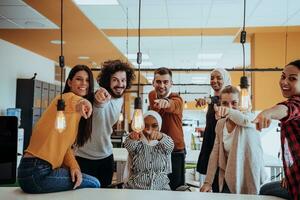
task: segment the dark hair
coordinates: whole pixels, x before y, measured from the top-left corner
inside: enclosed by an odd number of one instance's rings
[[[154,76],[157,74],[162,75],[166,75],[166,74],[170,75],[171,79],[172,77],[172,71],[169,69],[165,67],[163,67],[156,69],[154,72]]]
[[[87,95],[83,97],[88,100],[93,104],[94,100],[94,80],[92,72],[88,66],[84,65],[75,65],[71,70],[66,81],[65,87],[63,93],[66,93],[71,91],[69,86],[68,84],[68,80],[72,80],[76,74],[76,73],[80,71],[84,71],[87,72],[89,79],[89,86],[87,94]],[[87,119],[81,117],[79,124],[78,129],[77,137],[75,142],[78,147],[83,146],[91,136],[92,128],[92,116],[91,116]]]
[[[224,89],[222,89],[220,96],[220,98],[222,94],[239,94],[239,90],[235,87],[231,85],[226,85],[228,86],[224,87]]]
[[[125,71],[126,75],[126,89],[129,89],[131,86],[132,82],[135,78],[134,69],[127,63],[120,60],[108,60],[103,63],[101,71],[98,76],[97,79],[97,81],[100,87],[102,87],[109,91],[111,94],[112,92],[110,86],[110,80],[113,74],[114,74],[119,71]]]
[[[300,70],[300,60],[296,60],[291,62],[286,66],[291,65],[292,65],[296,67]]]

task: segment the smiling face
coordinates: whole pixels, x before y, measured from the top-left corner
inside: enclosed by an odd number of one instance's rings
[[[159,74],[155,74],[153,82],[153,87],[154,87],[157,94],[159,98],[162,98],[167,96],[169,92],[172,85],[172,83],[171,76],[168,74],[161,75]]]
[[[221,106],[222,106],[234,109],[238,109],[239,103],[239,94],[237,93],[222,93],[221,96]]]
[[[124,71],[118,71],[112,75],[110,81],[110,89],[113,97],[114,96],[116,98],[120,98],[123,94],[126,88],[127,80],[126,72]]]
[[[285,67],[282,73],[281,78],[279,82],[280,87],[282,92],[282,94],[285,98],[289,98],[295,95],[300,95],[300,70],[296,67],[292,65],[289,65]]]
[[[211,77],[210,84],[211,86],[215,92],[220,92],[222,88],[224,83],[223,78],[220,72],[218,71],[214,71],[211,73]]]
[[[89,77],[87,72],[83,70],[81,70],[76,73],[72,79],[69,79],[67,83],[70,88],[70,91],[79,96],[86,96],[88,92],[89,86]]]

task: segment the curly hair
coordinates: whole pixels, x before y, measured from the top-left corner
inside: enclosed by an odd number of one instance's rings
[[[131,86],[132,82],[135,78],[134,69],[127,63],[120,60],[108,60],[103,63],[101,71],[98,76],[97,79],[97,81],[100,87],[102,87],[109,91],[111,91],[110,84],[110,80],[113,74],[114,74],[119,71],[125,71],[126,73],[126,89],[129,89]]]

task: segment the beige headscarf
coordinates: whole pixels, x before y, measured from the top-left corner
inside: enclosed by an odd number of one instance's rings
[[[212,75],[212,73],[217,71],[218,72],[221,74],[223,81],[223,85],[221,89],[221,90],[225,88],[226,86],[231,85],[231,78],[229,72],[227,71],[223,68],[215,68],[211,73]]]
[[[162,124],[162,119],[160,115],[156,111],[150,110],[146,112],[145,111],[144,116],[143,114],[144,120],[147,116],[151,116],[155,118],[159,126],[158,131],[160,131]],[[130,167],[132,164],[132,158],[128,153],[128,156],[125,167],[123,175],[123,181],[126,182],[130,176]],[[150,146],[154,146],[158,144],[159,142],[158,140],[154,140],[148,141],[144,135],[143,133],[142,136],[140,140],[144,143]],[[171,154],[168,158],[167,169],[168,167],[168,173],[171,173],[172,171],[171,158]]]
[[[143,116],[144,118],[144,120],[147,116],[151,116],[155,118],[158,124],[158,131],[162,130],[161,129],[162,123],[162,119],[160,115],[156,111],[150,110],[146,112],[145,112]],[[148,141],[144,135],[144,133],[141,138],[142,141],[146,144],[151,146],[155,146],[155,145],[159,143],[157,142],[159,141],[155,140]]]

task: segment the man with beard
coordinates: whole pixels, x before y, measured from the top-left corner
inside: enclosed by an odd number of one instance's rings
[[[110,60],[105,62],[97,79],[100,88],[95,92],[95,102],[93,106],[93,115],[91,139],[82,147],[78,148],[76,152],[76,158],[80,166],[82,172],[98,178],[101,184],[101,187],[106,187],[111,184],[112,180],[114,165],[114,161],[112,151],[113,148],[111,140],[111,135],[113,131],[112,127],[118,120],[123,104],[123,94],[125,90],[131,87],[131,84],[134,78],[134,71],[128,64],[118,60]]]
[[[172,165],[172,173],[168,176],[170,180],[169,184],[172,190],[174,190],[178,187],[185,184],[185,171],[184,167],[185,163],[185,148],[183,132],[182,125],[183,105],[183,101],[181,97],[176,93],[172,93],[170,90],[172,86],[172,72],[167,68],[158,68],[154,73],[153,86],[155,90],[151,91],[149,94],[150,109],[157,111],[161,115],[162,119],[162,123],[161,132],[166,134],[172,138],[175,144],[174,149],[171,155]]]

